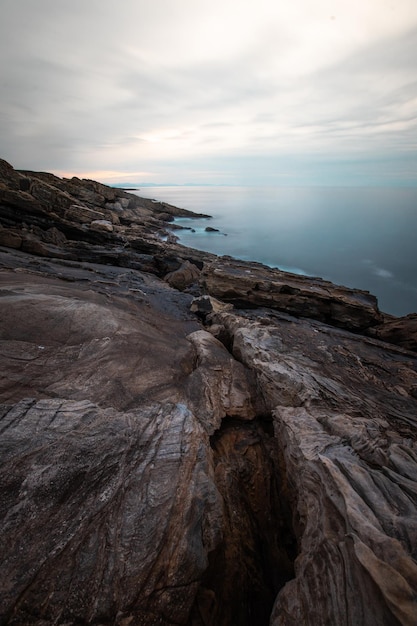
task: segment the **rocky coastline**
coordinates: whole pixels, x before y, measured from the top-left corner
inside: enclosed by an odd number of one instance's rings
[[[62,179],[45,172],[19,171],[0,160],[0,344],[2,367],[0,390],[0,555],[0,623],[5,625],[198,626],[388,626],[417,625],[417,313],[399,319],[380,311],[376,298],[369,293],[227,257],[220,257],[178,245],[172,229],[172,218],[198,215],[89,180]]]

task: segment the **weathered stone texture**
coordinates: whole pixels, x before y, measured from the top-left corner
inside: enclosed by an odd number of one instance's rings
[[[202,278],[204,286],[210,295],[238,306],[247,306],[268,307],[287,312],[293,315],[316,319],[341,327],[356,331],[362,331],[381,322],[381,315],[378,309],[376,298],[367,292],[334,285],[319,278],[312,278],[289,273],[257,264],[221,258],[205,266]]]
[[[276,442],[285,457],[288,497],[292,504],[294,531],[300,545],[295,565],[295,578],[278,594],[271,620],[273,625],[318,624],[414,624],[416,613],[417,565],[417,527],[415,523],[417,500],[417,447],[415,435],[417,408],[412,392],[417,380],[416,360],[407,352],[317,323],[312,324],[283,316],[263,314],[254,319],[230,313],[218,313],[215,319],[233,336],[233,352],[246,366],[250,363],[272,411]]]
[[[2,463],[2,515],[1,616],[7,624],[46,623],[115,623],[156,624],[169,624],[174,613],[177,623],[186,623],[199,581],[207,565],[207,554],[215,545],[221,532],[221,504],[208,459],[207,435],[185,405],[152,405],[136,411],[120,413],[112,409],[102,409],[90,402],[44,399],[36,401],[24,400],[8,410],[3,406],[1,455]]]

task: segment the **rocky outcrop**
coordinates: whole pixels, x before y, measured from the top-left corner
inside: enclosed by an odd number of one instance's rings
[[[223,258],[206,265],[202,277],[204,286],[209,293],[219,299],[241,306],[268,307],[287,312],[293,315],[316,319],[351,330],[363,331],[381,322],[382,318],[378,308],[376,298],[367,292],[334,285],[321,279],[302,276],[268,268],[263,265]]]
[[[180,266],[180,267],[172,272],[170,272],[165,276],[165,280],[173,287],[182,291],[199,280],[200,271],[196,265],[187,260]]]
[[[398,319],[380,313],[374,298],[369,294],[227,258],[220,259],[163,240],[167,208],[91,181],[63,180],[46,173],[19,173],[0,161],[0,351],[2,367],[0,382],[0,622],[5,625],[220,626],[325,626],[414,626],[417,612],[417,358],[415,352],[415,316]],[[108,222],[104,230],[90,228],[94,219]]]
[[[166,220],[175,216],[208,217],[178,208],[165,203],[161,204],[90,180],[70,179],[61,179],[49,173],[15,171],[8,163],[0,160],[0,226],[0,245],[29,251],[34,254],[54,258],[58,256],[76,261],[109,262],[115,265],[140,269],[162,276],[179,269],[186,261],[201,268],[203,261],[214,257],[203,252],[193,251],[174,244],[167,244],[162,240],[169,236]],[[59,243],[60,250],[49,247],[51,228],[59,231],[66,238]],[[170,260],[165,263],[165,256]]]
[[[414,313],[400,318],[386,316],[383,324],[375,328],[373,335],[385,341],[396,344],[409,350],[417,351],[417,314]]]

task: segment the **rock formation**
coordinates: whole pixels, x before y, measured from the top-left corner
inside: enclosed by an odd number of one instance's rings
[[[90,181],[61,179],[47,173],[19,172],[0,160],[0,344],[2,371],[0,382],[0,555],[0,623],[5,625],[220,626],[392,626],[417,624],[417,371],[415,315],[395,319],[380,312],[375,299],[365,292],[185,248],[168,237],[171,217],[192,214]]]

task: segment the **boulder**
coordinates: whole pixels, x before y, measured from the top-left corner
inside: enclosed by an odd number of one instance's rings
[[[114,229],[113,225],[110,221],[106,220],[93,220],[90,224],[90,229],[93,230],[101,232],[107,232],[111,233]]]
[[[243,421],[253,420],[257,413],[261,412],[262,400],[257,394],[254,378],[251,371],[232,357],[222,343],[211,334],[203,329],[186,336],[194,347],[196,366],[186,382],[188,404],[210,435],[220,428],[222,420],[227,417],[232,417]]]
[[[65,245],[67,239],[65,235],[61,231],[55,227],[52,227],[43,233],[43,237],[44,241],[50,242],[57,246]]]
[[[165,276],[165,280],[173,287],[182,291],[188,287],[192,284],[198,281],[200,274],[200,270],[194,264],[187,260],[182,263],[182,264],[178,269],[174,271],[169,273]]]
[[[194,298],[191,304],[190,310],[203,318],[205,318],[212,313],[216,313],[225,310],[230,310],[234,307],[232,304],[223,302],[215,298],[208,295],[205,295]]]

